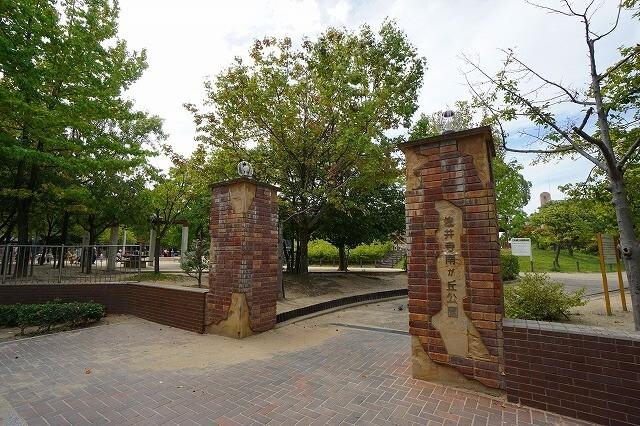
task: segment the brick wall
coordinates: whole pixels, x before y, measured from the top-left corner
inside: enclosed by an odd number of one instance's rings
[[[228,317],[232,293],[244,294],[249,310],[250,329],[255,332],[268,330],[274,326],[276,321],[277,281],[278,266],[277,199],[275,188],[246,178],[241,178],[217,184],[212,187],[212,201],[210,227],[212,239],[211,246],[211,265],[209,277],[210,292],[207,299],[209,317],[207,323],[218,323]]]
[[[593,327],[505,319],[503,325],[507,400],[514,402],[605,425],[640,425],[640,335],[636,333],[617,333]]]
[[[0,304],[29,303],[42,303],[56,299],[60,299],[64,301],[93,301],[104,305],[108,314],[121,314],[126,313],[159,323],[199,333],[203,332],[205,316],[205,305],[206,289],[194,289],[154,285],[126,283],[114,283],[110,284],[57,284],[35,285],[0,285]]]
[[[407,157],[407,177],[406,210],[409,251],[407,263],[409,296],[410,334],[418,336],[430,360],[453,366],[464,375],[493,388],[502,388],[501,357],[501,323],[503,310],[495,195],[490,159],[493,153],[490,128],[484,127],[460,132],[451,133],[408,143],[402,148]],[[463,301],[464,314],[471,320],[490,356],[484,360],[470,356],[454,356],[449,354],[440,332],[433,324],[433,317],[443,309],[443,294],[441,277],[437,270],[438,258],[445,249],[436,234],[444,222],[435,204],[440,200],[447,200],[461,210],[463,230],[460,247],[455,249],[464,259],[464,276],[466,296]]]
[[[128,287],[127,308],[128,313],[155,322],[203,334],[204,329],[205,315],[206,289],[198,289],[139,284],[130,284]]]

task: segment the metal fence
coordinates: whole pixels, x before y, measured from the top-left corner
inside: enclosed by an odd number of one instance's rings
[[[138,281],[140,273],[147,267],[149,257],[145,247],[138,245],[92,245],[6,245],[0,247],[0,275],[2,284],[91,283],[103,283],[129,281]]]

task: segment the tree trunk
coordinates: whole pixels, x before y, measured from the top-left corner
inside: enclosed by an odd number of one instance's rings
[[[622,258],[624,262],[628,285],[632,303],[632,307],[634,318],[635,330],[640,331],[640,248],[635,234],[629,206],[622,178],[616,179],[610,177],[613,201],[616,213],[616,217],[620,234],[620,245]]]
[[[29,216],[31,200],[30,199],[18,200],[17,219],[18,244],[24,247],[19,247],[16,259],[16,264],[15,273],[17,278],[27,276],[28,272],[29,258],[29,247],[25,247],[29,244]]]
[[[90,217],[89,222],[89,245],[87,249],[86,263],[85,274],[91,274],[94,257],[97,254],[94,252],[94,248],[96,236],[95,222],[95,218]]]
[[[559,258],[561,246],[559,243],[555,245],[555,255],[554,260],[555,266],[559,268]]]
[[[573,244],[569,244],[567,248],[568,249],[568,253],[572,258],[574,255],[574,251]]]
[[[161,245],[161,239],[159,234],[159,230],[157,230],[156,234],[154,252],[154,273],[159,273],[159,262],[161,250],[160,243]]]
[[[294,270],[296,274],[299,274],[300,268],[300,242],[298,237],[295,241],[296,246],[295,253],[295,261]]]
[[[297,274],[304,277],[308,275],[308,252],[309,234],[307,229],[303,229],[299,231],[298,261],[298,265]]]
[[[348,268],[348,262],[346,254],[346,249],[344,244],[340,244],[339,246],[338,244],[339,258],[339,271],[342,271],[346,272]]]

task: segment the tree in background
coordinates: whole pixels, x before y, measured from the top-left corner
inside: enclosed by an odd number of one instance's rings
[[[357,32],[331,28],[314,40],[304,39],[300,48],[294,48],[291,40],[268,38],[257,40],[249,53],[250,60],[247,64],[240,58],[212,81],[206,82],[208,112],[200,112],[192,105],[186,105],[193,112],[202,142],[225,158],[246,159],[253,163],[256,177],[279,186],[284,209],[281,216],[289,218],[300,246],[295,264],[297,272],[304,275],[308,272],[307,245],[312,232],[317,229],[329,209],[341,208],[352,189],[360,190],[381,180],[388,181],[398,176],[397,160],[391,155],[396,144],[385,135],[388,130],[408,126],[417,106],[416,102],[423,75],[424,59],[420,57],[403,32],[392,22],[385,22],[377,33],[365,25]]]
[[[116,3],[106,0],[69,2],[17,0],[0,5],[0,94],[0,150],[3,160],[0,166],[0,176],[6,184],[0,191],[0,224],[5,241],[12,240],[15,232],[19,244],[29,244],[31,239],[32,212],[37,204],[75,195],[80,187],[91,184],[89,176],[102,173],[105,180],[118,173],[127,174],[144,161],[148,153],[135,138],[122,138],[134,123],[150,119],[145,114],[134,111],[132,102],[123,99],[122,92],[140,77],[146,66],[146,54],[128,50],[126,42],[118,38],[117,23],[119,9]],[[68,229],[70,211],[62,210],[62,228]],[[23,274],[26,265],[18,265],[17,274]],[[20,256],[27,262],[29,256]]]
[[[640,247],[635,229],[624,177],[631,161],[637,157],[640,146],[640,137],[636,129],[640,110],[638,90],[640,75],[640,45],[620,48],[620,60],[605,67],[598,67],[596,49],[600,41],[615,31],[619,23],[631,10],[635,10],[635,18],[639,17],[638,0],[626,0],[619,3],[615,22],[601,31],[593,21],[600,6],[591,2],[582,9],[567,1],[559,8],[537,5],[542,11],[568,18],[577,23],[577,30],[584,35],[589,79],[577,88],[565,85],[544,76],[518,58],[513,50],[506,50],[503,68],[494,75],[484,70],[467,58],[467,63],[480,80],[469,84],[478,100],[493,116],[502,130],[502,143],[505,149],[515,152],[540,154],[542,160],[559,156],[582,156],[604,175],[612,195],[620,238],[620,244],[632,300],[636,330],[640,330]],[[515,147],[500,123],[522,117],[527,117],[536,128],[532,131],[522,131],[521,135],[529,140],[531,146]]]
[[[197,279],[198,287],[201,287],[203,272],[209,268],[210,239],[205,236],[205,235],[200,228],[196,234],[196,238],[192,241],[190,249],[186,253],[182,253],[180,261],[181,267],[189,276]]]
[[[572,257],[574,249],[585,249],[593,248],[594,237],[595,233],[610,232],[615,225],[611,220],[613,218],[612,209],[600,204],[582,200],[567,199],[558,201],[550,201],[530,216],[530,223],[533,227],[532,234],[533,239],[542,247],[552,246],[555,254],[554,264],[557,269],[561,249],[567,249]]]
[[[364,193],[353,192],[348,195],[348,207],[340,209],[331,207],[324,216],[317,231],[313,235],[328,241],[338,248],[340,271],[347,271],[348,265],[347,250],[362,244],[370,243],[376,240],[384,241],[394,234],[404,234],[405,228],[404,193],[398,185],[392,185],[369,189]]]
[[[505,152],[498,144],[496,148],[496,157],[492,162],[495,183],[498,223],[500,230],[504,231],[506,239],[515,234],[524,226],[527,215],[522,208],[529,202],[531,184],[520,173],[523,167],[516,160],[506,161]],[[443,116],[443,111],[438,111],[430,115],[422,114],[414,124],[409,133],[409,140],[424,138],[444,133],[447,125]],[[454,116],[448,125],[450,130],[463,130],[479,126],[474,120],[474,115],[478,112],[468,101],[456,101],[454,108]]]

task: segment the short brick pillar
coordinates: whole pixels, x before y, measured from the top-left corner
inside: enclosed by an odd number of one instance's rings
[[[271,329],[276,323],[277,282],[278,270],[278,233],[277,188],[244,177],[212,185],[212,198],[210,228],[211,234],[211,262],[209,276],[209,292],[207,296],[207,332],[238,338],[242,338],[254,333]]]
[[[503,388],[502,320],[503,302],[495,195],[491,159],[495,154],[490,128],[486,126],[408,142],[400,146],[406,157],[406,210],[408,257],[407,265],[413,377],[483,390],[490,388]]]

